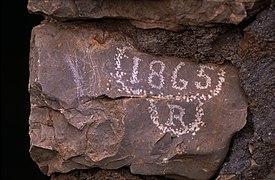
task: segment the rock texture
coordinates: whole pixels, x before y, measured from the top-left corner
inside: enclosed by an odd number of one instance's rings
[[[89,170],[78,170],[72,171],[66,174],[58,173],[54,174],[51,178],[51,180],[77,180],[81,179],[98,180],[114,179],[115,180],[144,180],[142,179],[149,180],[168,180],[170,179],[162,176],[150,176],[134,175],[129,172],[129,169],[125,168],[123,168],[116,170],[102,170],[94,168],[95,169]]]
[[[36,161],[43,172],[50,175],[56,172],[65,173],[72,170],[99,167],[105,169],[117,169],[129,165],[132,174],[153,175],[165,175],[176,178],[209,179],[216,172],[226,155],[232,135],[244,126],[246,121],[246,102],[245,97],[240,87],[236,68],[229,64],[220,65],[208,64],[199,65],[184,59],[173,57],[159,57],[140,52],[135,48],[133,40],[121,32],[109,32],[99,23],[57,23],[45,21],[33,29],[30,62],[30,90],[32,107],[30,118],[31,156]]]
[[[249,17],[260,11],[269,1],[267,0],[234,0],[230,1],[220,0],[187,0],[183,1],[179,0],[166,0],[161,1],[141,0],[137,1],[131,0],[114,1],[110,0],[95,0],[91,1],[85,0],[61,0],[51,1],[29,0],[28,8],[31,12],[44,14],[51,17],[63,20],[76,19],[87,19],[112,18],[129,19],[134,26],[145,29],[158,28],[168,29],[176,31],[184,29],[184,25],[209,26],[219,23],[234,24],[238,24]]]
[[[166,1],[154,2],[156,1],[115,1],[122,6],[107,7],[112,11],[93,7],[105,7],[108,1],[90,1],[88,5],[86,1],[39,1],[29,0],[28,9],[35,13],[43,13],[47,20],[34,29],[31,43],[30,70],[30,89],[32,108],[30,119],[31,155],[44,173],[52,174],[52,179],[98,178],[123,179],[161,179],[166,177],[160,176],[147,176],[129,175],[129,172],[149,174],[146,170],[150,166],[150,174],[159,170],[167,176],[179,174],[173,178],[183,179],[188,178],[207,179],[215,172],[213,179],[223,180],[260,179],[270,180],[274,177],[275,141],[274,131],[275,103],[275,76],[275,53],[275,18],[274,1],[232,1],[228,2],[216,1],[186,3],[183,7],[193,7],[189,9],[181,8],[181,12],[189,13],[193,16],[182,16],[182,20],[172,21],[176,17],[165,5]],[[244,120],[230,126],[231,122],[216,115],[241,106],[234,93],[242,90],[233,88],[232,83],[238,87],[240,82],[248,101],[247,123],[243,129],[234,136],[231,144],[228,148],[229,141],[234,132],[242,127]],[[210,88],[198,89],[198,82],[202,88],[207,85],[207,76],[211,78],[211,87],[215,88],[219,79],[225,79],[219,94],[207,100],[198,100],[195,92],[200,94],[209,93]],[[203,162],[209,165],[208,172],[200,171],[194,173],[190,171],[185,174],[176,168],[183,167],[192,170],[201,169],[203,163],[193,168],[193,164],[185,166],[184,162],[191,161],[196,162]],[[199,135],[208,136],[213,127],[206,124],[217,123],[219,132],[228,133],[228,137],[215,136],[203,141]],[[185,125],[194,122],[198,122],[199,130],[175,130],[173,123],[178,127],[184,127],[178,119],[184,120]],[[212,140],[217,140],[213,146],[207,145],[197,150],[193,145],[199,142],[208,142]],[[122,170],[94,170],[94,167],[110,168],[110,166],[118,168],[123,165],[130,167]],[[217,9],[209,8],[212,4],[225,10],[219,15],[210,18]],[[201,106],[203,110],[202,121],[195,121],[194,116]],[[229,14],[240,15],[246,10],[245,17],[232,20]],[[113,13],[115,9],[126,16],[107,15],[103,13]],[[154,8],[149,11],[138,11],[140,2],[143,8]],[[198,17],[199,11],[191,11],[194,7],[202,8],[202,14]],[[124,5],[128,5],[136,10],[126,11]],[[72,169],[78,169],[65,174],[52,172],[66,172]],[[219,74],[222,69],[226,72],[222,78]],[[229,151],[223,163],[224,154],[229,147]],[[232,104],[223,103],[230,97]],[[174,168],[174,162],[182,164]],[[131,16],[139,12],[144,12],[135,15],[139,20]],[[220,104],[226,105],[227,109],[223,109]],[[80,170],[93,167],[93,170]],[[172,168],[162,170],[163,166]],[[106,143],[102,138],[107,139],[110,143]],[[154,19],[158,13],[160,19]],[[201,152],[195,155],[189,152]],[[230,127],[224,131],[225,125]],[[201,161],[205,156],[209,159]],[[93,17],[88,16],[92,11]],[[154,131],[147,130],[154,127]],[[227,124],[218,124],[225,121]],[[127,145],[126,149],[120,148]],[[159,118],[153,118],[157,114]]]
[[[244,29],[243,35],[239,42],[238,58],[232,61],[236,67],[238,67],[242,86],[247,96],[249,105],[248,122],[246,126],[242,131],[238,133],[233,142],[230,154],[223,165],[220,174],[230,174],[239,179],[265,179],[269,180],[274,179],[275,149],[275,94],[275,26],[275,13],[274,4],[270,4],[272,5],[256,16],[258,17]]]

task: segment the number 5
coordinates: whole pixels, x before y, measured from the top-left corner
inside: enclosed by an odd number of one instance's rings
[[[206,83],[205,84],[203,87],[201,84],[201,82],[195,81],[195,83],[194,83],[197,89],[208,89],[206,88],[211,87],[211,78],[207,75],[204,73],[204,69],[206,68],[212,70],[214,70],[214,68],[209,66],[203,65],[201,65],[200,68],[199,72],[198,70],[199,74],[198,72],[197,76],[200,77],[204,78]]]

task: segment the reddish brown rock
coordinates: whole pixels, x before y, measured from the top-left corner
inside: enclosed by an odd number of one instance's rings
[[[31,12],[44,14],[56,18],[64,20],[73,19],[87,19],[110,18],[128,19],[137,27],[146,29],[157,28],[167,29],[176,31],[184,28],[182,27],[188,25],[205,26],[210,26],[219,23],[234,24],[238,24],[244,20],[258,12],[267,4],[268,0],[240,0],[226,1],[214,0],[210,1],[206,0],[191,0],[183,1],[175,0],[159,1],[156,3],[155,1],[141,0],[137,1],[133,0],[116,1],[104,0],[95,0],[91,1],[87,0],[77,1],[73,0],[71,1],[63,0],[51,1],[29,0],[28,8]]]
[[[167,57],[158,57],[139,52],[130,38],[118,32],[110,32],[102,30],[101,26],[91,23],[87,25],[79,24],[75,25],[63,23],[55,24],[46,21],[33,29],[32,35],[30,61],[30,84],[29,88],[32,105],[30,119],[31,155],[44,173],[50,175],[56,172],[64,173],[76,169],[84,169],[98,167],[105,169],[117,169],[128,165],[132,173],[147,175],[161,175],[172,176],[177,178],[208,179],[217,171],[227,152],[232,135],[243,127],[246,121],[246,100],[240,87],[236,69],[228,64],[223,66],[210,64],[199,65],[190,62],[186,59]]]

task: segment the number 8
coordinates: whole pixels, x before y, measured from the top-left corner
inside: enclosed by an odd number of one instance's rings
[[[163,62],[154,60],[155,61],[152,61],[149,65],[149,69],[150,67],[151,73],[149,74],[148,81],[149,85],[153,88],[160,89],[162,88],[164,84],[164,80],[163,73],[165,68],[165,64]],[[157,85],[153,84],[153,81],[152,80],[154,76],[160,77],[159,78],[160,82],[159,85]],[[153,69],[153,66],[156,64],[160,64],[160,69],[158,73]]]

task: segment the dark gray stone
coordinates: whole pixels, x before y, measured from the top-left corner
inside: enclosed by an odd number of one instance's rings
[[[246,110],[247,106],[245,97],[239,85],[237,71],[232,65],[196,64],[187,59],[183,59],[172,57],[158,57],[138,51],[133,40],[121,32],[106,30],[104,24],[96,23],[83,24],[79,23],[56,23],[44,21],[41,25],[34,28],[32,33],[30,63],[30,84],[29,88],[32,105],[30,119],[31,155],[44,173],[50,175],[56,172],[64,173],[76,169],[84,169],[96,167],[107,169],[117,169],[128,165],[133,174],[172,176],[176,178],[208,179],[215,174],[226,155],[232,135],[241,129],[246,123]]]
[[[247,124],[243,130],[237,134],[233,141],[231,150],[221,169],[220,174],[234,174],[237,179],[264,179],[269,180],[274,179],[274,175],[275,153],[275,135],[274,131],[275,127],[275,58],[275,19],[273,18],[275,15],[274,2],[258,15],[255,20],[248,25],[244,30],[243,36],[240,40],[240,44],[238,54],[240,58],[236,59],[232,61],[235,66],[239,68],[239,74],[242,86],[248,99],[249,109],[248,113]]]
[[[238,0],[226,1],[214,0],[210,1],[206,0],[187,0],[183,1],[177,0],[154,1],[142,0],[137,1],[133,0],[114,1],[110,0],[68,0],[47,1],[35,0],[29,0],[28,8],[31,12],[44,14],[48,16],[62,20],[81,19],[115,18],[125,19],[129,19],[134,26],[145,29],[159,28],[177,31],[184,29],[184,26],[190,25],[201,26],[211,26],[219,23],[232,24],[238,24],[261,10],[268,2],[268,0]]]

